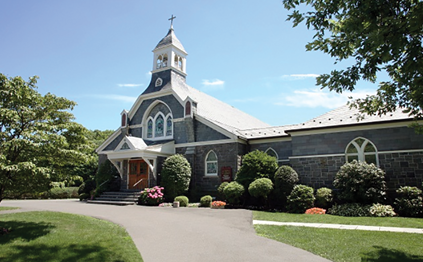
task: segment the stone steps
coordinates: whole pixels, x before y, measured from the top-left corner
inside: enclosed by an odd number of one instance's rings
[[[120,192],[105,192],[103,193],[98,197],[92,200],[87,200],[87,203],[95,204],[99,204],[120,205],[135,205],[138,200],[140,193],[139,191],[135,192],[127,191],[124,191]]]

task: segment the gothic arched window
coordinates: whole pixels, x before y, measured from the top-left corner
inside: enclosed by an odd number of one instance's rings
[[[151,119],[148,120],[147,129],[147,138],[152,138],[153,136],[153,120]]]
[[[173,130],[172,117],[170,116],[168,116],[166,120],[166,136],[172,136],[173,132]]]
[[[155,137],[160,137],[164,136],[164,120],[162,115],[158,115],[156,118],[155,123]]]
[[[276,158],[277,161],[278,159],[278,155],[274,149],[273,148],[269,148],[264,152],[268,155]]]
[[[359,137],[352,141],[348,144],[345,152],[346,156],[346,162],[350,162],[354,160],[360,161],[368,163],[372,163],[378,166],[379,164],[378,155],[377,150],[374,144],[369,140],[365,138]]]
[[[205,161],[205,173],[207,176],[218,175],[218,161],[217,156],[214,151],[210,151],[207,155]]]
[[[185,116],[191,116],[191,102],[189,101],[187,101],[185,105]]]

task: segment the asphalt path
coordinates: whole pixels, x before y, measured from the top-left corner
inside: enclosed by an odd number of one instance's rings
[[[1,206],[20,207],[18,210],[2,211],[0,215],[9,212],[21,212],[45,210],[85,215],[110,221],[124,227],[132,238],[145,262],[167,261],[172,262],[194,262],[255,261],[285,261],[294,262],[298,261],[323,262],[328,260],[298,248],[259,236],[255,232],[252,222],[252,212],[248,210],[238,209],[181,208],[135,206],[118,206],[90,204],[76,200],[5,200],[0,203]]]

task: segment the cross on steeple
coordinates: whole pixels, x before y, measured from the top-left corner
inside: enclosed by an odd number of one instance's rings
[[[174,14],[172,14],[171,18],[167,19],[171,21],[171,28],[173,28],[173,20],[177,17],[172,15]]]

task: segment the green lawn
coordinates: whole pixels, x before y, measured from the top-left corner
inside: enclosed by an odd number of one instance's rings
[[[280,226],[254,225],[258,235],[279,241],[311,252],[334,261],[345,261],[349,262],[362,261],[374,262],[375,261],[386,262],[399,261],[397,262],[423,261],[423,250],[422,246],[423,238],[423,234],[397,233],[354,230],[345,230],[299,227]],[[335,223],[340,224],[368,225],[377,226],[393,226],[419,228],[423,228],[423,219],[401,218],[380,218],[358,217],[343,217],[327,215],[312,215],[298,214],[276,213],[254,211],[254,219],[259,220],[267,220],[285,222]]]
[[[0,213],[2,211],[9,210],[20,209],[16,207],[0,207]]]
[[[258,211],[254,211],[253,216],[255,220],[262,220],[284,222],[293,222],[316,223],[341,224],[352,225],[380,226],[393,227],[423,228],[423,219],[419,218],[390,217],[346,217],[330,215],[319,215],[297,214],[282,213],[272,212]]]
[[[141,255],[130,237],[124,228],[110,222],[84,216],[54,212],[22,212],[24,213],[0,214],[0,228],[10,228],[11,230],[9,234],[0,235],[0,261],[8,262],[45,261],[65,261],[116,262],[123,261],[127,262],[136,261],[142,261]]]

